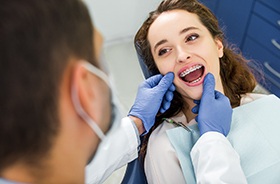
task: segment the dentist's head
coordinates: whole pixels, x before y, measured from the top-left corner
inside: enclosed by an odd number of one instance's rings
[[[0,7],[0,87],[0,100],[1,104],[0,111],[0,178],[26,183],[84,183],[84,167],[95,152],[101,140],[110,127],[112,119],[111,92],[103,73],[98,70],[99,66],[95,59],[93,51],[93,27],[86,7],[80,0],[50,0],[46,1],[30,0],[23,1],[19,0],[2,0]]]

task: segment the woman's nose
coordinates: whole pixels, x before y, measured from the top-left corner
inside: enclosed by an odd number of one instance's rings
[[[177,52],[178,52],[177,55],[177,61],[178,63],[182,63],[189,62],[189,61],[191,58],[191,54],[186,50],[182,49],[178,49]]]

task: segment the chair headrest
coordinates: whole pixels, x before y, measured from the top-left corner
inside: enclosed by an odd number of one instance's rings
[[[146,79],[154,75],[158,74],[158,71],[150,71],[145,63],[145,61],[141,53],[141,49],[139,44],[138,43],[134,43],[136,44],[134,45],[136,50],[138,60],[144,76],[145,78]]]

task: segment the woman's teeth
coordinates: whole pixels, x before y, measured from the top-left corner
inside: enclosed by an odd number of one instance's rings
[[[189,83],[191,83],[192,84],[197,82],[201,80],[201,77],[199,77],[199,78]]]
[[[204,72],[204,66],[199,64],[195,65],[185,70],[179,74],[179,77],[185,82],[190,83],[188,84],[193,84],[197,83],[202,80]]]
[[[190,73],[195,71],[201,68],[203,66],[201,65],[194,65],[196,66],[192,66],[192,67],[187,69],[180,74],[181,79],[182,78],[189,74]]]

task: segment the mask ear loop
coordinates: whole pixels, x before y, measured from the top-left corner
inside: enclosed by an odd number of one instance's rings
[[[80,99],[79,101],[77,90],[75,90],[75,86],[73,83],[71,91],[71,95],[75,110],[84,121],[87,122],[87,123],[98,136],[102,141],[105,137],[104,133],[102,131],[95,121],[85,112],[80,103]],[[82,64],[84,65],[83,66],[92,73],[95,74],[103,80],[109,87],[110,85],[110,84],[106,75],[106,74],[92,65],[86,62]]]
[[[78,98],[77,90],[75,90],[75,85],[72,85],[72,88],[71,93],[72,99],[74,106],[74,107],[76,111],[79,115],[93,130],[98,136],[102,141],[105,137],[104,133],[102,131],[99,127],[94,120],[92,120],[89,116],[84,110],[81,106],[80,102]]]
[[[102,71],[91,64],[85,61],[82,65],[88,70],[92,73],[96,75],[98,75],[96,76],[100,78],[110,87],[111,85],[109,81],[110,81],[107,75]]]

